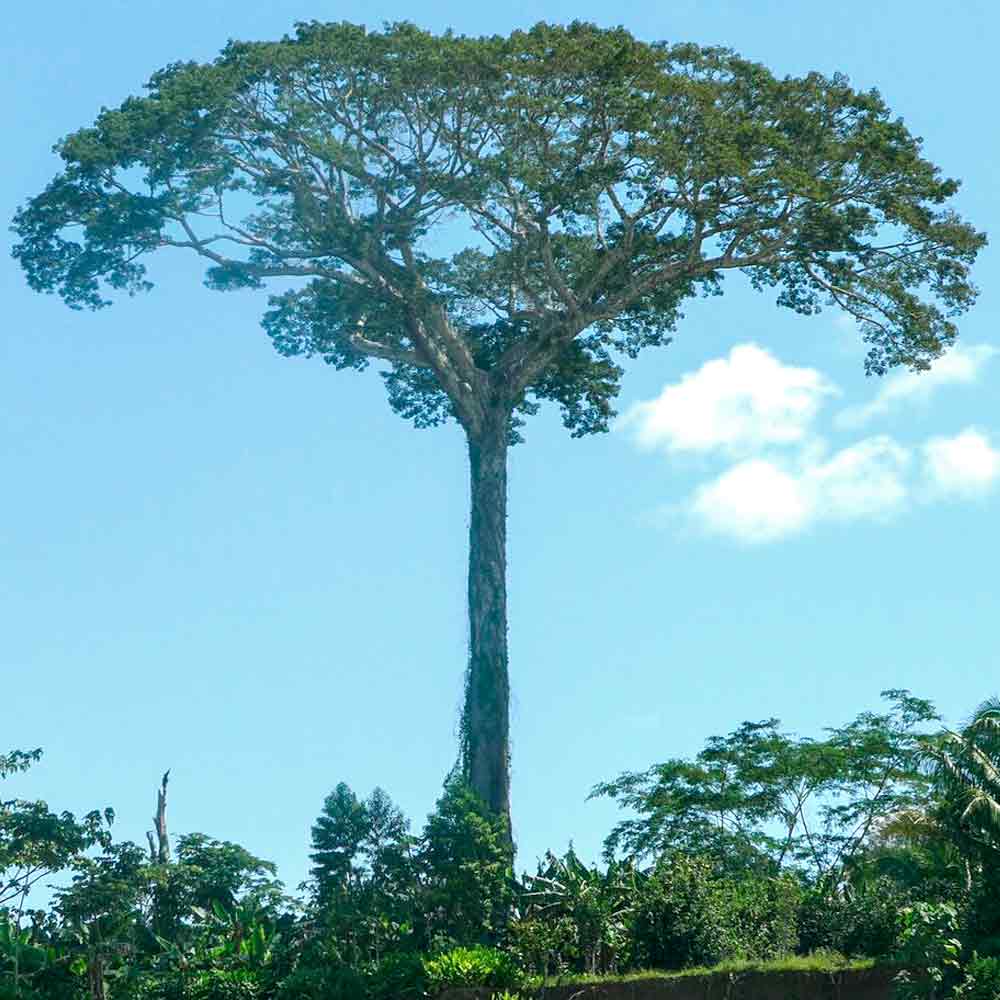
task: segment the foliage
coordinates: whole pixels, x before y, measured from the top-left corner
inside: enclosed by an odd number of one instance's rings
[[[509,923],[507,930],[508,945],[524,967],[545,982],[553,975],[562,979],[579,965],[578,929],[568,916],[544,918],[536,915],[527,916],[516,914]],[[601,969],[601,974],[608,974],[607,969]]]
[[[941,792],[941,800],[937,813],[938,821],[947,826],[951,838],[961,842],[965,851],[992,859],[1000,856],[1000,704],[1000,698],[991,698],[981,704],[961,732],[945,731],[926,744],[926,752],[935,765],[934,776]]]
[[[517,901],[517,915],[508,929],[518,951],[532,970],[546,976],[550,971],[572,970],[592,973],[617,971],[627,959],[631,913],[640,876],[632,864],[611,862],[605,871],[582,864],[571,847],[561,859],[548,852],[534,876],[525,876]]]
[[[181,246],[204,257],[215,288],[256,287],[269,278],[290,277],[305,286],[275,298],[267,329],[283,353],[317,353],[338,367],[361,368],[372,356],[391,362],[390,401],[420,424],[455,415],[470,423],[469,399],[450,377],[464,372],[462,354],[481,369],[523,370],[519,385],[563,405],[567,425],[582,432],[605,427],[620,373],[608,354],[665,342],[681,299],[731,269],[748,270],[759,286],[781,285],[780,303],[808,315],[827,297],[863,321],[874,371],[899,362],[921,367],[955,336],[948,314],[972,303],[967,270],[984,239],[943,205],[959,186],[920,156],[920,145],[874,91],[855,93],[843,76],[780,79],[725,49],[642,43],[621,29],[543,25],[503,38],[439,37],[402,23],[374,33],[352,25],[312,23],[279,42],[231,43],[213,64],[177,63],[154,75],[145,97],[132,97],[60,143],[65,171],[16,215],[17,255],[34,289],[57,292],[72,306],[100,307],[105,286],[134,293],[150,287],[141,257],[165,246]],[[432,255],[433,236],[445,218],[461,220],[481,237],[450,258]],[[941,301],[945,312],[917,296],[923,289]]]
[[[423,903],[428,941],[440,934],[462,944],[488,944],[498,939],[506,923],[513,892],[513,873],[506,818],[493,813],[457,774],[447,780],[434,812],[428,818],[423,834],[419,857],[424,885]]]
[[[0,911],[0,1000],[36,1000],[53,995],[71,998],[79,988],[78,976],[81,967],[69,951],[48,941],[35,928],[18,928],[6,912]]]
[[[724,891],[709,860],[685,855],[676,855],[659,860],[643,886],[636,903],[635,930],[636,965],[674,970],[689,965],[711,965],[735,956],[736,949],[725,923],[726,900]]]
[[[773,871],[791,860],[807,867],[815,877],[836,884],[885,819],[927,800],[927,782],[921,766],[924,752],[922,725],[937,719],[931,704],[900,689],[882,692],[891,705],[885,713],[864,712],[846,726],[828,729],[825,740],[797,739],[778,731],[778,719],[745,723],[726,737],[712,737],[693,761],[675,759],[638,773],[626,773],[593,789],[590,797],[611,797],[640,816],[618,823],[605,842],[606,857],[621,853],[638,858],[654,856],[668,849],[711,856],[717,866],[730,871]]]
[[[889,712],[867,714],[811,743],[781,734],[773,720],[745,726],[710,744],[686,773],[688,800],[680,802],[680,768],[672,770],[658,838],[673,825],[678,843],[665,841],[648,868],[632,858],[588,865],[573,851],[545,855],[533,874],[514,879],[506,825],[453,773],[419,838],[410,836],[408,822],[381,789],[361,800],[343,783],[328,798],[313,830],[314,891],[302,908],[283,895],[272,865],[235,844],[196,834],[180,836],[172,861],[127,841],[113,842],[103,824],[91,851],[70,854],[71,880],[55,892],[49,911],[0,908],[0,1000],[416,1000],[452,986],[475,986],[510,994],[551,981],[579,982],[674,972],[847,968],[875,960],[901,965],[898,987],[902,1000],[974,1000],[995,994],[1000,940],[1000,867],[984,812],[963,813],[982,791],[954,783],[954,769],[941,773],[942,748],[958,761],[963,745],[950,734],[918,731],[934,714],[928,703],[894,691]],[[811,810],[795,807],[808,832],[762,824],[795,801],[808,774],[823,774]],[[699,822],[720,816],[744,854],[727,860],[707,837],[703,854],[692,851]],[[958,736],[976,742],[976,760],[984,776],[1000,759],[979,712]],[[806,861],[818,844],[831,860],[824,868]],[[817,769],[805,771],[798,751]]]
[[[247,970],[234,970],[214,969],[182,974],[177,973],[142,977],[131,987],[126,1000],[258,1000],[264,995],[257,974]]]
[[[314,902],[321,922],[335,935],[354,962],[379,961],[387,947],[397,946],[412,939],[415,906],[416,876],[414,855],[415,839],[409,835],[409,823],[384,791],[377,787],[365,801],[360,801],[347,785],[341,782],[324,802],[323,812],[312,828]]]
[[[293,971],[278,984],[275,994],[276,1000],[357,1000],[365,996],[367,987],[366,979],[360,971],[349,966],[331,965],[303,966]]]
[[[77,859],[90,847],[109,843],[109,828],[114,820],[114,810],[91,811],[78,821],[71,812],[53,813],[45,803],[14,799],[0,802],[0,908],[12,906],[21,912],[32,888],[43,879],[64,868]],[[14,751],[0,755],[0,779],[27,770],[41,759],[42,751],[37,749],[32,751]]]
[[[429,993],[434,996],[449,988],[462,987],[489,987],[501,990],[515,990],[524,983],[524,973],[510,954],[498,949],[479,945],[467,948],[459,947],[427,959],[424,963]]]
[[[276,877],[276,868],[274,863],[258,858],[238,844],[216,840],[201,833],[180,835],[176,847],[176,864],[168,868],[172,876],[170,887],[174,906],[182,911],[198,908],[210,910],[217,906],[228,911],[240,905],[250,905],[273,914],[283,903],[282,884]]]
[[[737,956],[745,960],[764,961],[790,955],[799,947],[797,920],[802,892],[799,881],[787,875],[765,875],[757,877],[727,877],[725,881],[727,892],[727,907],[726,918],[731,927]]]
[[[970,961],[963,967],[964,979],[955,989],[953,993],[954,1000],[996,1000],[1000,995],[1000,957],[984,957],[974,954]]]
[[[793,878],[768,876],[738,877],[720,873],[710,858],[673,853],[660,859],[639,891],[634,916],[635,965],[675,970],[690,965],[711,966],[728,959],[763,960],[793,953],[797,944],[796,916],[799,908],[800,890]]]
[[[385,956],[372,968],[368,980],[368,993],[371,1000],[421,1000],[426,994],[428,986],[428,975],[422,955],[415,952],[395,952]]]
[[[904,1000],[936,1000],[947,995],[959,978],[962,943],[957,937],[958,915],[955,907],[947,903],[937,904],[917,903],[903,911],[903,928],[901,944],[897,957],[903,968],[896,978],[898,995]]]
[[[822,880],[810,886],[803,895],[797,919],[799,946],[802,950],[831,949],[849,956],[889,957],[897,951],[903,930],[903,909],[913,901],[913,893],[891,878],[882,877],[864,882],[831,887],[828,881]]]

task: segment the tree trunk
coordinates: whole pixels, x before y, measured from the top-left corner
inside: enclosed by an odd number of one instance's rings
[[[469,440],[471,495],[468,596],[469,620],[469,657],[462,728],[462,752],[466,780],[492,811],[505,819],[510,840],[509,765],[509,700],[506,586],[507,419],[503,419]]]
[[[149,846],[151,863],[166,864],[169,860],[169,841],[166,818],[167,792],[169,770],[163,774],[161,786],[157,793],[157,810],[153,820],[155,831],[147,831],[147,839]]]
[[[105,1000],[106,996],[105,988],[104,969],[104,961],[103,956],[99,954],[94,954],[88,964],[88,976],[90,996],[91,1000]]]

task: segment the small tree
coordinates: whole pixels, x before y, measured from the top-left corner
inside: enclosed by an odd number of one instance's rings
[[[413,854],[414,838],[409,835],[409,823],[385,791],[377,787],[366,800],[359,800],[346,784],[341,782],[325,800],[323,811],[312,828],[314,898],[319,917],[354,962],[370,958],[378,962],[387,945],[411,934],[417,905],[416,896],[417,879]]]
[[[180,249],[203,257],[212,289],[255,288],[274,278],[297,285],[274,296],[263,325],[282,355],[317,355],[336,368],[359,370],[379,362],[392,409],[421,428],[456,419],[467,437],[471,484],[468,593],[469,653],[461,757],[466,779],[494,812],[509,817],[506,549],[507,455],[524,419],[545,400],[557,402],[574,437],[607,429],[623,370],[616,359],[668,343],[686,297],[720,292],[726,272],[742,272],[757,289],[778,288],[778,304],[809,315],[828,302],[856,318],[869,348],[867,370],[880,374],[896,364],[924,370],[957,336],[951,317],[973,304],[969,268],[986,239],[944,206],[959,184],[943,177],[875,91],[856,92],[841,75],[781,79],[725,49],[639,42],[622,29],[543,25],[502,38],[438,37],[401,23],[375,34],[348,24],[308,23],[277,43],[231,43],[212,64],[177,63],[152,76],[146,97],[130,98],[58,144],[66,168],[15,216],[16,253],[34,290],[58,293],[73,308],[105,306],[104,288],[132,293],[150,288],[142,258],[160,248]]]
[[[0,800],[0,911],[11,910],[16,926],[32,888],[45,878],[79,860],[85,851],[96,844],[106,846],[110,841],[109,828],[114,820],[114,809],[92,810],[79,821],[69,812],[54,813],[45,802],[16,799]],[[38,749],[30,751],[15,751],[0,755],[0,781],[13,773],[25,771],[41,759],[42,751]]]
[[[513,870],[506,825],[464,781],[460,775],[450,775],[433,813],[428,817],[421,841],[419,859],[423,881],[424,933],[430,945],[436,938],[464,945],[495,943],[506,924],[513,896]]]

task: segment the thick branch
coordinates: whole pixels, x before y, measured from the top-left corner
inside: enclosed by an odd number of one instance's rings
[[[425,368],[432,367],[430,363],[415,351],[398,348],[376,342],[365,337],[362,331],[364,325],[363,320],[356,330],[349,335],[348,339],[351,346],[359,353],[372,357],[392,362]]]

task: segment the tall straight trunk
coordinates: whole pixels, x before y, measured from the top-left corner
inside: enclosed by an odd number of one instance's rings
[[[469,622],[469,658],[462,729],[465,778],[493,812],[505,818],[510,835],[509,771],[509,699],[506,588],[507,422],[506,418],[469,441],[471,489],[468,596]]]

